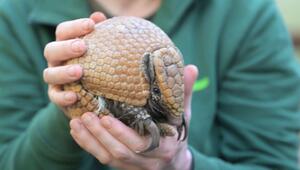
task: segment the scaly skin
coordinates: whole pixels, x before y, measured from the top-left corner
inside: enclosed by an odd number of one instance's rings
[[[97,114],[110,114],[116,117],[142,135],[150,134],[153,139],[152,143],[147,150],[151,150],[158,146],[159,140],[159,135],[166,136],[173,136],[175,133],[170,125],[176,126],[180,135],[184,125],[185,127],[183,116],[183,91],[184,87],[183,82],[183,62],[181,54],[168,37],[162,30],[150,22],[136,17],[114,17],[96,25],[95,30],[82,38],[88,46],[86,54],[81,57],[70,60],[65,64],[80,64],[83,69],[83,76],[80,81],[64,85],[64,89],[76,92],[79,100],[74,105],[64,108],[66,114],[70,117],[77,117],[88,111],[94,112]]]

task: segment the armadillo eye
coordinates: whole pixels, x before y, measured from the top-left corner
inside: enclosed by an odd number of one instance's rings
[[[155,94],[160,94],[160,92],[159,88],[155,87],[154,86],[153,91]]]

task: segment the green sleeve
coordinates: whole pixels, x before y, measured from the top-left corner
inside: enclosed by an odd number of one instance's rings
[[[298,133],[300,126],[299,112],[300,90],[300,78],[299,65],[295,58],[289,36],[279,15],[273,1],[255,1],[260,7],[256,10],[252,10],[255,3],[250,3],[246,8],[236,9],[242,11],[236,12],[244,15],[237,15],[234,13],[228,15],[228,21],[224,27],[224,38],[222,36],[219,62],[223,64],[219,74],[218,98],[217,105],[216,121],[219,123],[220,139],[217,143],[219,144],[219,158],[207,156],[190,146],[193,157],[193,167],[197,170],[258,170],[262,169],[295,170],[299,168],[297,164],[297,155],[299,140]]]
[[[80,163],[81,151],[72,139],[69,133],[68,119],[64,115],[54,104],[49,103],[43,81],[42,82],[41,72],[37,69],[41,63],[35,63],[34,57],[33,53],[29,52],[28,48],[34,48],[33,44],[26,42],[33,42],[36,40],[28,38],[31,32],[26,32],[26,22],[18,10],[12,11],[4,11],[12,8],[1,8],[0,11],[0,159],[0,170],[16,170],[23,169],[38,170],[42,169],[71,170],[78,168],[78,164]],[[27,38],[24,41],[23,37]]]

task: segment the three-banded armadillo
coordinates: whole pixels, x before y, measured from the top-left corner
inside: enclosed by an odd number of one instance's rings
[[[178,139],[182,138],[182,131],[185,130],[183,139],[186,139],[186,127],[183,112],[184,95],[183,72],[184,67],[181,53],[175,46],[168,36],[158,27],[149,21],[135,17],[129,17],[121,16],[106,20],[96,25],[94,31],[82,38],[87,45],[88,49],[86,53],[81,57],[70,60],[65,64],[79,64],[83,69],[83,76],[79,81],[69,84],[64,85],[64,90],[68,90],[76,92],[79,100],[74,104],[63,109],[69,117],[74,117],[79,116],[86,112],[93,112],[97,114],[110,114],[117,118],[127,125],[133,128],[141,135],[145,135],[150,134],[152,141],[146,151],[156,148],[159,144],[160,136],[172,136],[176,134],[173,127],[177,127]]]

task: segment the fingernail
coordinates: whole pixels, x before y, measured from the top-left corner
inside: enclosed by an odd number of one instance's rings
[[[70,124],[71,128],[72,129],[76,132],[79,132],[81,129],[81,124],[77,121],[73,120],[73,122],[72,120]]]
[[[70,92],[66,93],[65,92],[64,98],[65,100],[70,101],[74,101],[76,99],[76,95],[74,93]]]
[[[94,25],[93,21],[89,19],[85,20],[84,19],[83,26],[84,30],[86,30],[87,31],[92,29]]]
[[[111,124],[112,124],[109,116],[105,116],[101,118],[101,123],[104,127],[108,129],[111,128]]]
[[[84,123],[87,124],[88,124],[92,121],[93,117],[92,114],[88,113],[86,114],[84,114],[82,118]]]
[[[82,70],[81,66],[79,65],[71,65],[73,66],[69,66],[68,70],[68,74],[73,77],[80,77],[81,75],[81,71],[78,70]]]
[[[86,50],[86,46],[84,42],[82,40],[76,39],[78,40],[74,40],[71,45],[72,51],[76,52],[79,53],[77,52],[82,52]]]

